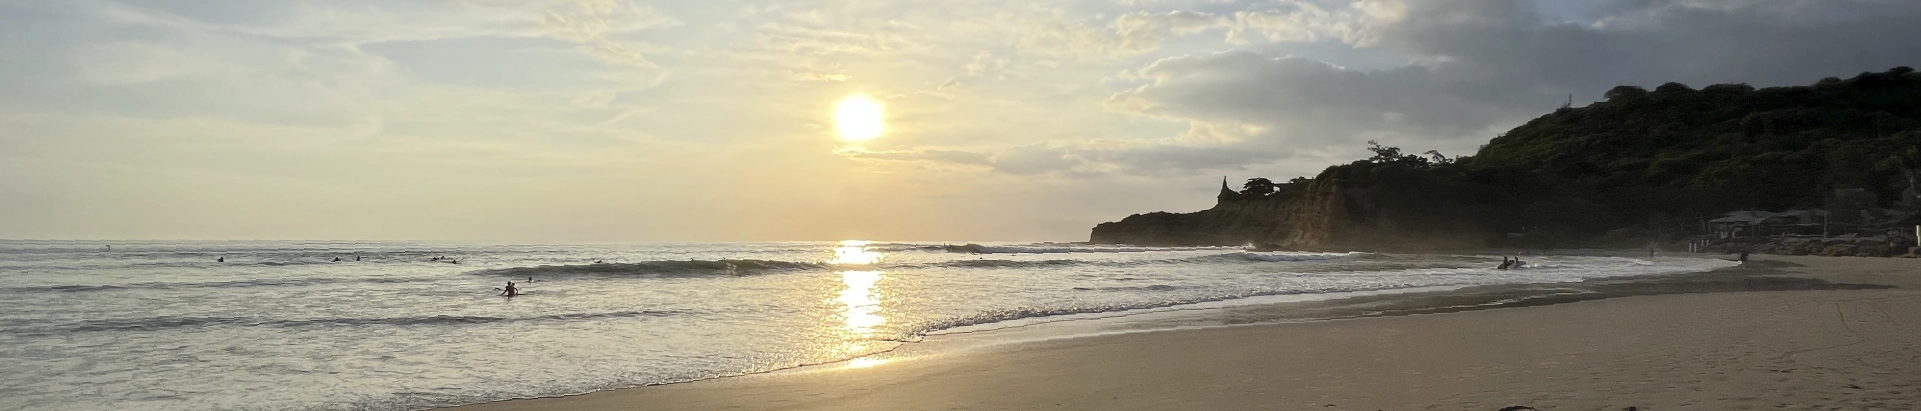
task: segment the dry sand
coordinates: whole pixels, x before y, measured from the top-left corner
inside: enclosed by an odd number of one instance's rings
[[[1494,410],[1517,405],[1546,410],[1729,410],[1762,409],[1825,410],[1921,410],[1921,259],[1756,256],[1790,263],[1781,275],[1899,286],[1895,289],[1739,292],[1636,296],[1514,308],[1115,335],[1007,345],[955,354],[897,361],[868,368],[764,375],[610,391],[569,397],[508,401],[457,408],[462,411],[545,410],[1081,410]]]

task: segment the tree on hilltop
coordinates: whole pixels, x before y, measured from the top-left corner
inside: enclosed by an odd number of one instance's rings
[[[1276,184],[1266,178],[1257,178],[1250,178],[1244,185],[1243,194],[1251,196],[1265,196],[1276,192]]]

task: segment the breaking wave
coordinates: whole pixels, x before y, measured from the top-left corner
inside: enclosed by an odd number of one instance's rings
[[[217,288],[273,287],[291,287],[317,285],[366,283],[371,284],[384,284],[430,282],[437,279],[421,277],[361,278],[335,278],[320,277],[310,278],[263,279],[213,282],[152,282],[110,285],[62,285],[11,287],[0,287],[0,292],[24,293],[37,292],[87,292],[129,290],[155,290]]]
[[[541,277],[581,275],[590,276],[654,276],[677,277],[722,276],[741,276],[805,270],[827,269],[829,265],[818,263],[742,259],[744,260],[709,260],[653,261],[630,263],[602,263],[579,265],[549,265],[480,270],[472,274],[509,277]]]
[[[1203,250],[1220,249],[1224,247],[1139,247],[1117,246],[1087,246],[1063,244],[1046,244],[1027,246],[991,246],[971,243],[962,245],[927,246],[949,252],[983,254],[1041,254],[1064,253],[1114,253],[1168,251]]]
[[[956,268],[1035,268],[1073,266],[1101,263],[1095,261],[1062,259],[1040,260],[1002,260],[988,259],[986,260],[959,260],[928,264],[912,265],[907,267],[933,267]]]
[[[1257,252],[1237,252],[1185,258],[1170,261],[1194,263],[1254,262],[1292,262],[1315,261],[1345,259],[1366,255],[1366,253],[1279,253]]]
[[[244,317],[193,317],[171,316],[123,319],[84,320],[63,324],[35,326],[24,324],[0,323],[0,331],[30,335],[46,335],[75,332],[124,331],[148,331],[177,328],[224,326],[274,327],[349,326],[377,325],[414,326],[453,324],[474,324],[528,321],[574,321],[613,318],[658,317],[691,314],[695,312],[680,310],[636,310],[598,313],[573,313],[518,317],[447,315],[371,318],[331,318],[278,320]]]
[[[1257,291],[1212,295],[1208,296],[1170,299],[1153,302],[1066,307],[1035,307],[989,311],[967,316],[954,317],[922,323],[915,326],[910,338],[927,335],[938,334],[942,331],[956,328],[1043,317],[1064,316],[1082,314],[1094,314],[1160,308],[1264,296],[1310,294],[1385,290],[1419,286],[1410,284],[1381,284],[1373,286],[1334,287],[1307,289]],[[1162,285],[1143,287],[1150,291],[1176,291],[1179,287]],[[1098,291],[1098,289],[1088,289],[1076,288],[1077,291]]]

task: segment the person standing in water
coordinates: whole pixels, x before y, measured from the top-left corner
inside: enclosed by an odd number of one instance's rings
[[[502,291],[501,296],[512,297],[520,295],[520,293],[514,282],[508,281],[505,287]]]

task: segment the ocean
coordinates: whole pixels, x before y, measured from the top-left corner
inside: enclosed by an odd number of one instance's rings
[[[1234,248],[1135,247],[1062,243],[973,243],[813,242],[609,244],[480,244],[408,242],[226,241],[0,241],[0,393],[0,409],[123,410],[406,410],[714,378],[837,362],[893,349],[945,330],[1108,313],[1117,315],[1290,296],[1497,284],[1568,282],[1591,278],[1697,272],[1732,265],[1719,259],[1534,256],[1523,270],[1495,270],[1501,257],[1488,255],[1250,252]],[[527,294],[509,299],[497,293],[509,280]]]

